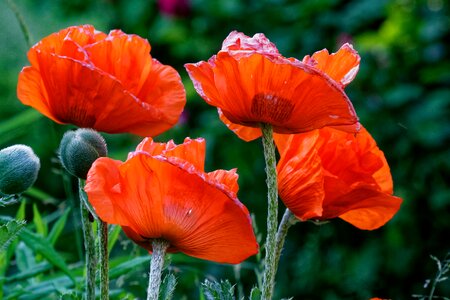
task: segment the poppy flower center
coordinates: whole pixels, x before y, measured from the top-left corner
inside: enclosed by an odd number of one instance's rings
[[[286,122],[290,117],[294,108],[294,106],[288,99],[277,96],[276,95],[260,93],[255,95],[252,100],[251,111],[254,115],[263,121],[269,123],[275,122],[280,123]]]

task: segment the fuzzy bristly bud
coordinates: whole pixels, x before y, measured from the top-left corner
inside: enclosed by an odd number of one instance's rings
[[[95,130],[82,128],[75,131],[69,131],[65,133],[61,141],[59,152],[61,162],[65,169],[71,174],[82,179],[86,179],[88,172],[94,161],[98,158],[107,156],[107,146],[103,137],[97,132]]]
[[[0,150],[0,193],[8,195],[19,194],[23,192],[33,185],[37,178],[40,167],[40,160],[29,146],[23,145],[14,145]]]

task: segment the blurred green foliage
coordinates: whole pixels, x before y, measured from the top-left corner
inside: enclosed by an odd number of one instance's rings
[[[161,14],[156,1],[140,0],[71,0],[17,0],[16,4],[29,28],[34,42],[67,26],[88,23],[105,32],[116,28],[150,39],[153,57],[178,69],[186,86],[188,101],[181,123],[156,139],[163,141],[173,139],[179,143],[187,136],[207,138],[207,170],[238,168],[240,188],[239,198],[255,216],[259,228],[265,228],[266,207],[263,162],[260,141],[246,143],[240,140],[219,121],[216,110],[205,103],[196,93],[183,67],[184,63],[206,60],[220,49],[222,40],[234,29],[251,35],[260,31],[276,44],[282,54],[299,58],[325,47],[334,52],[345,42],[351,42],[362,56],[360,72],[346,90],[352,100],[362,122],[375,138],[390,163],[395,185],[395,194],[403,198],[404,202],[398,214],[385,226],[373,232],[361,231],[337,219],[326,225],[298,224],[290,229],[277,278],[276,299],[292,296],[296,299],[367,299],[375,296],[396,299],[408,299],[414,294],[425,294],[424,281],[433,277],[436,271],[435,264],[428,256],[442,257],[450,250],[450,185],[450,16],[449,2],[444,0],[357,0],[349,1],[329,0],[307,1],[281,0],[191,0],[190,14],[180,17]],[[26,53],[28,49],[16,18],[4,1],[0,1],[0,148],[21,142],[30,145],[41,159],[42,168],[36,185],[26,196],[26,202],[36,204],[45,222],[52,224],[66,212],[68,207],[73,207],[63,233],[53,245],[75,274],[81,259],[79,224],[72,194],[73,182],[63,173],[55,152],[63,133],[70,127],[55,124],[18,102],[15,92],[18,74],[22,66],[27,65]],[[111,266],[119,273],[110,281],[114,299],[131,299],[145,295],[148,260],[143,252],[121,235],[112,252]],[[171,256],[170,270],[178,280],[174,298],[198,299],[200,283],[206,278],[236,281],[234,268],[193,259],[180,254]],[[125,159],[127,152],[134,149],[141,138],[127,135],[106,135],[111,157]],[[255,281],[256,258],[251,258],[241,266],[239,287],[248,296]],[[438,284],[435,295],[450,296],[450,286],[448,281]],[[17,275],[22,269],[18,263],[8,268],[7,279]],[[29,224],[33,224],[33,205],[27,205],[24,215]],[[119,265],[133,258],[138,259],[134,267],[123,271]],[[1,214],[16,215],[17,207],[1,208]],[[42,277],[28,278],[30,285],[45,282]],[[43,264],[42,257],[38,257],[37,265]],[[61,287],[61,294],[71,294]],[[43,274],[49,269],[41,266]]]

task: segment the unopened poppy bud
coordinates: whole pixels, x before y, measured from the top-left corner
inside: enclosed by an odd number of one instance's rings
[[[14,145],[0,150],[0,193],[8,195],[19,194],[23,192],[33,185],[36,180],[40,167],[40,160],[29,146],[23,145]]]
[[[89,169],[97,158],[107,156],[107,146],[103,137],[97,132],[95,130],[82,128],[75,131],[69,131],[65,133],[61,141],[59,152],[61,162],[66,170],[71,174],[82,179],[86,179]]]

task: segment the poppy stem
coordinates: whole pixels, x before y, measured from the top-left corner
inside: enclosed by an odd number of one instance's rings
[[[96,263],[97,265],[96,259],[95,240],[93,231],[92,224],[89,219],[90,219],[91,215],[87,205],[85,202],[85,197],[83,189],[83,183],[81,179],[79,179],[79,195],[80,199],[81,223],[83,232],[84,240],[84,245],[86,253],[86,266],[87,270],[86,281],[86,300],[95,300],[95,281]]]
[[[150,268],[149,281],[147,295],[147,300],[158,300],[161,281],[161,276],[164,263],[164,258],[166,251],[170,244],[165,240],[161,239],[154,239],[152,243],[152,256]]]
[[[99,239],[99,250],[100,272],[100,288],[101,300],[109,300],[109,281],[108,272],[109,266],[108,255],[108,223],[98,219],[99,223],[98,233]]]
[[[267,228],[267,234],[265,246],[265,265],[263,278],[262,295],[262,300],[271,300],[274,288],[277,263],[276,260],[276,236],[278,224],[278,193],[277,180],[276,161],[275,148],[273,140],[273,129],[271,125],[262,123],[261,125],[264,154],[265,159],[267,180],[266,181],[268,189],[268,205]]]
[[[276,236],[276,241],[275,270],[277,270],[278,269],[278,265],[281,255],[287,233],[289,228],[293,225],[299,221],[297,219],[291,211],[287,208],[279,225],[279,227]]]

